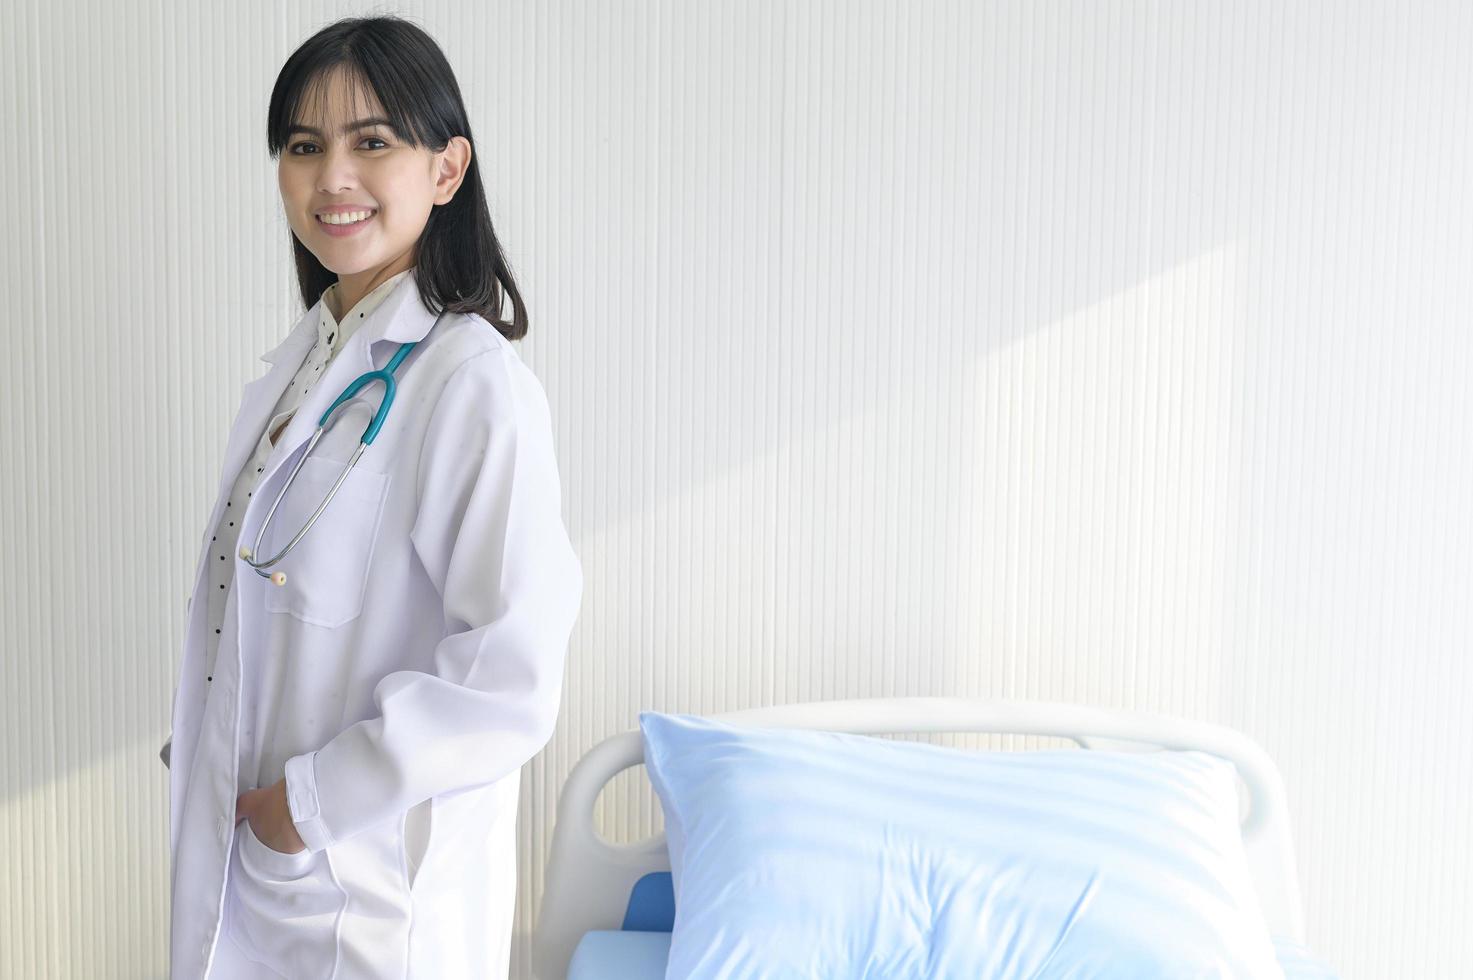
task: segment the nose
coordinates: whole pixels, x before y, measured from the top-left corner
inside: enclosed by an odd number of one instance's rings
[[[329,196],[353,190],[357,185],[355,174],[355,166],[352,154],[345,150],[330,148],[320,152],[318,191],[322,196]]]

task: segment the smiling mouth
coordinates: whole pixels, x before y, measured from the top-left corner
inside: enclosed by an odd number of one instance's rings
[[[365,216],[355,221],[330,221],[324,220],[324,215],[315,215],[316,220],[320,223],[330,227],[350,227],[364,222],[369,220],[377,214],[377,210],[375,209],[367,212]]]

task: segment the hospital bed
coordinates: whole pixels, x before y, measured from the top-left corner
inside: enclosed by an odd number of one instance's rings
[[[1229,760],[1236,768],[1247,800],[1241,827],[1252,878],[1280,960],[1288,977],[1333,977],[1334,973],[1305,949],[1301,900],[1282,779],[1270,757],[1247,736],[1225,727],[1163,716],[1061,703],[918,697],[812,702],[726,712],[705,717],[731,724],[860,734],[947,733],[1006,734],[1063,738],[1082,748],[1137,751],[1198,750]],[[630,844],[610,842],[596,832],[593,821],[594,803],[605,784],[622,770],[645,762],[641,733],[635,729],[607,738],[589,750],[570,772],[560,798],[533,952],[535,975],[541,980],[655,980],[664,976],[676,911],[664,833]]]

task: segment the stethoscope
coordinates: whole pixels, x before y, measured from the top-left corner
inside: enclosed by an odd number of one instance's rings
[[[395,397],[396,383],[394,375],[400,364],[422,340],[403,344],[383,369],[364,373],[351,382],[323,414],[311,439],[289,474],[259,529],[253,547],[241,546],[239,554],[262,578],[269,578],[276,586],[285,586],[285,572],[268,573],[262,570],[280,562],[316,522],[366,448],[374,441],[386,418]],[[264,561],[254,561],[251,556],[258,551],[271,519],[313,448],[321,438],[334,411],[373,381],[382,381],[385,389],[380,405],[361,437],[359,444],[323,500],[305,524],[278,554]],[[447,312],[448,307],[436,319],[426,336],[433,332]]]

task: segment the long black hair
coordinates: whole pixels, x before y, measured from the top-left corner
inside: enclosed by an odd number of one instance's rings
[[[478,167],[479,157],[456,78],[441,49],[427,33],[409,21],[389,15],[338,20],[319,31],[294,51],[281,69],[272,92],[268,114],[268,153],[276,161],[288,141],[288,128],[300,121],[296,114],[310,92],[325,99],[327,77],[340,66],[356,95],[371,89],[400,140],[440,153],[454,136],[463,136],[472,145],[472,156],[462,183],[449,203],[433,206],[417,246],[415,272],[422,304],[431,312],[477,313],[510,340],[520,340],[528,329],[526,310],[495,233]],[[303,304],[310,309],[338,278],[290,231]],[[511,299],[513,316],[510,322],[501,319],[504,291]]]

